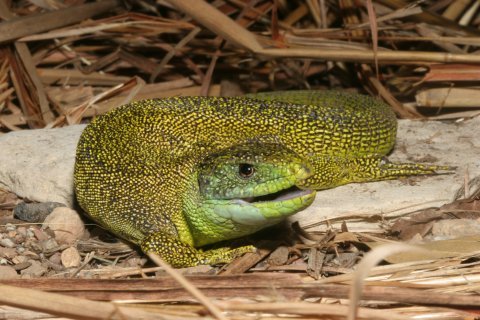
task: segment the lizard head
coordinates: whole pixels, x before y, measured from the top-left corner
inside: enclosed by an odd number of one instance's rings
[[[196,211],[201,217],[197,217],[197,222],[201,220],[204,225],[200,225],[202,238],[194,241],[199,245],[215,242],[219,239],[231,239],[250,234],[268,226],[275,224],[287,217],[307,207],[314,201],[315,191],[311,190],[302,190],[296,186],[312,174],[312,169],[309,163],[279,144],[253,143],[243,145],[235,146],[211,155],[200,165],[198,175],[198,183],[200,198],[200,209]],[[209,225],[208,230],[204,230],[205,223]],[[207,238],[210,233],[212,238]]]

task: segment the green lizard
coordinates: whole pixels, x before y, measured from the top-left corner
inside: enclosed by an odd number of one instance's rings
[[[386,104],[367,96],[337,92],[296,91],[262,94],[245,97],[179,97],[135,102],[121,107],[93,121],[83,132],[78,145],[75,166],[75,188],[79,204],[91,217],[107,229],[140,246],[144,252],[155,252],[175,267],[228,262],[245,252],[253,250],[250,246],[232,249],[224,247],[203,251],[202,246],[247,235],[274,224],[310,205],[315,198],[315,191],[354,182],[365,182],[398,178],[405,175],[432,174],[445,167],[389,163],[383,158],[394,146],[397,124],[395,116]]]

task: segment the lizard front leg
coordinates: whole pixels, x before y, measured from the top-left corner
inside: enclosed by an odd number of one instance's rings
[[[162,259],[174,267],[179,268],[188,267],[205,264],[213,265],[215,264],[228,263],[247,252],[254,252],[255,248],[252,246],[245,246],[233,249],[226,247],[217,248],[204,251],[196,248],[185,243],[179,239],[165,232],[156,232],[150,234],[143,239],[141,245],[142,251],[146,253],[152,252],[160,255]]]

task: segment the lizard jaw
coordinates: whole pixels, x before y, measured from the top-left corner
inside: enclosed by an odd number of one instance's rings
[[[227,240],[242,237],[258,231],[266,227],[274,225],[309,206],[315,198],[316,192],[313,190],[300,190],[296,188],[289,187],[281,192],[273,193],[273,199],[267,199],[268,195],[255,197],[253,199],[237,198],[220,200],[216,199],[203,200],[191,205],[195,214],[188,215],[189,221],[194,228],[202,231],[201,236],[196,237],[196,233],[194,233],[194,242],[196,246],[201,246],[217,242],[220,240]]]
[[[258,197],[254,197],[253,201],[249,202],[244,199],[233,199],[226,201],[221,205],[216,207],[215,213],[220,216],[242,225],[259,226],[263,225],[263,227],[275,224],[289,216],[308,207],[313,201],[316,194],[315,190],[301,190],[297,188],[289,188],[282,191],[269,195]],[[265,202],[261,200],[267,199]],[[273,196],[273,199],[268,199]]]
[[[314,190],[303,190],[295,186],[270,194],[259,196],[255,196],[238,199],[236,199],[237,203],[252,203],[271,202],[275,202],[289,200],[311,194]]]

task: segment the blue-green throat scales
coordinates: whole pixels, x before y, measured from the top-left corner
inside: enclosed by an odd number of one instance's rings
[[[383,158],[394,146],[397,124],[395,116],[387,105],[367,96],[335,92],[293,91],[227,98],[215,97],[179,97],[135,102],[116,109],[94,120],[83,132],[78,145],[75,168],[75,187],[79,205],[99,224],[121,237],[141,246],[144,252],[155,252],[176,268],[204,264],[225,263],[246,252],[253,250],[251,246],[232,249],[224,247],[203,251],[202,246],[247,235],[274,224],[308,206],[313,202],[316,190],[326,189],[353,182],[366,182],[391,179],[409,175],[432,174],[447,167],[412,164],[391,164]]]

